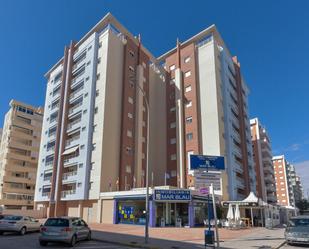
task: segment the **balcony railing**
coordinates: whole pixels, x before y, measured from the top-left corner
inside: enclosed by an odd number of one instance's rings
[[[65,198],[69,195],[73,195],[76,194],[76,189],[71,189],[73,190],[69,190],[61,191],[61,198]]]
[[[81,123],[81,118],[80,118],[78,119],[77,119],[73,121],[67,125],[67,131],[71,129],[74,125],[79,123],[80,121]]]
[[[77,136],[76,136],[66,141],[66,147],[71,145],[74,141],[76,141],[80,139],[80,135],[79,135]]]
[[[42,197],[50,197],[50,192],[42,192]]]
[[[77,175],[77,171],[71,171],[73,172],[68,172],[63,174],[62,179],[63,180],[67,180],[69,177]]]
[[[74,106],[69,109],[68,114],[70,115],[71,114],[79,107],[84,103],[82,101],[80,102]]]

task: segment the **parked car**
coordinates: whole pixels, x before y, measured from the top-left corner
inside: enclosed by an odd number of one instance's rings
[[[48,218],[40,230],[39,242],[41,246],[46,246],[50,242],[62,242],[67,243],[73,247],[77,241],[84,240],[91,240],[91,231],[86,222],[80,218],[74,217],[62,217],[60,218]]]
[[[3,219],[0,219],[0,234],[2,234],[5,232],[17,232],[21,235],[24,235],[26,232],[31,231],[39,231],[40,229],[40,225],[39,221],[33,218],[28,216],[10,215],[3,215]]]
[[[295,217],[292,217],[289,221],[285,231],[285,238],[287,243],[290,244],[297,244],[295,243],[302,244],[309,244],[309,216],[299,216]]]

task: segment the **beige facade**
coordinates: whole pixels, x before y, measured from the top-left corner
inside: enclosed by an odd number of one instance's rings
[[[266,202],[270,204],[276,204],[277,202],[276,188],[276,184],[274,172],[274,167],[272,161],[272,155],[271,144],[270,139],[265,128],[260,122],[258,118],[250,119],[251,131],[251,135],[253,150],[254,165],[255,165],[257,185],[257,196],[261,198]]]
[[[34,194],[36,177],[39,152],[43,114],[43,110],[23,103],[15,100],[10,101],[10,109],[5,116],[0,153],[0,205],[4,205],[8,209],[16,209],[27,208],[29,209],[33,207]]]

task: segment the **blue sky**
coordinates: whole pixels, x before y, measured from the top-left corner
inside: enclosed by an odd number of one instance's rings
[[[309,82],[308,78],[309,64],[309,19],[308,15],[309,1],[232,1],[228,0],[216,1],[205,0],[197,1],[141,1],[65,0],[44,1],[40,0],[26,1],[0,0],[0,43],[1,51],[0,82],[2,91],[0,101],[0,120],[2,120],[10,99],[14,98],[35,105],[44,105],[45,85],[44,73],[62,56],[64,47],[71,40],[78,40],[108,12],[112,12],[115,17],[134,34],[141,34],[144,44],[156,57],[174,46],[177,38],[183,41],[212,24],[216,24],[232,54],[237,55],[241,63],[242,71],[251,90],[249,105],[251,117],[259,117],[268,130],[271,137],[274,154],[285,154],[288,160],[299,165],[301,171],[309,172],[309,134],[308,130],[309,116]]]

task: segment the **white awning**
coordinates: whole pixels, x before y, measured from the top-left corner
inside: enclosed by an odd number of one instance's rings
[[[79,146],[78,145],[73,147],[72,147],[66,150],[62,153],[62,155],[66,155],[76,152],[78,150]]]

